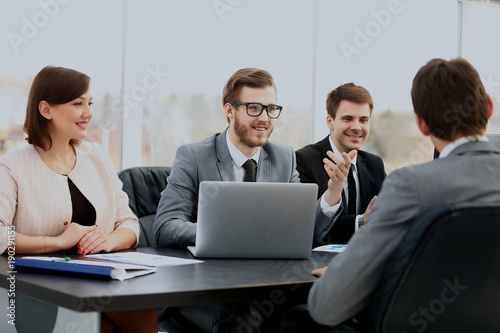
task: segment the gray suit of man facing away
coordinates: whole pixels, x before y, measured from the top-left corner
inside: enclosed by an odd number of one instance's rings
[[[344,252],[334,257],[327,267],[313,272],[321,276],[314,284],[309,294],[308,305],[312,318],[323,325],[335,326],[356,315],[369,304],[390,257],[413,221],[426,210],[438,205],[464,201],[490,203],[500,203],[500,152],[489,143],[485,135],[487,122],[493,111],[493,102],[486,93],[478,73],[466,60],[458,58],[450,61],[434,58],[418,71],[414,79],[411,93],[418,127],[425,136],[429,136],[440,154],[439,158],[428,163],[405,167],[392,172],[385,180],[364,228],[355,233]]]

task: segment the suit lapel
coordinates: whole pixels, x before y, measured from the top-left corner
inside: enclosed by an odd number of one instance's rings
[[[329,180],[329,176],[328,175],[324,169],[324,165],[322,161],[320,161],[318,172],[321,177],[320,181],[324,184],[325,184],[325,191],[327,188],[327,184]],[[321,154],[326,158],[330,159],[327,155],[327,151],[332,150],[329,140],[329,135],[322,140],[321,145]],[[346,201],[343,197],[343,202],[345,203]],[[343,191],[342,194],[343,196]],[[321,195],[323,194],[322,192]]]
[[[226,137],[227,128],[225,131],[216,137],[216,152],[218,160],[217,165],[218,172],[220,177],[222,181],[234,181],[236,180],[234,172],[233,162],[227,146]]]
[[[328,158],[327,153],[327,151],[332,150],[329,140],[329,136],[328,136],[323,139],[321,144],[322,150],[322,155]]]
[[[268,155],[262,146],[262,148],[260,153],[259,164],[258,162],[257,173],[257,182],[269,182],[271,177],[271,162],[267,159]]]

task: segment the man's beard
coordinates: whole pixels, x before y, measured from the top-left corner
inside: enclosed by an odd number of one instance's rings
[[[252,138],[252,136],[250,133],[250,128],[246,126],[239,122],[239,118],[235,116],[235,122],[234,127],[235,133],[239,139],[241,143],[242,143],[251,148],[264,146],[267,142],[269,137],[273,130],[273,126],[268,126],[267,136],[264,140]]]

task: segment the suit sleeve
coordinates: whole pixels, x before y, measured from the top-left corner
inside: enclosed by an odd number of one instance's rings
[[[196,225],[193,221],[195,218],[195,208],[197,205],[197,198],[199,185],[196,159],[190,147],[185,145],[180,147],[177,152],[173,166],[167,182],[167,187],[161,194],[154,225],[154,233],[158,246],[184,247],[195,244],[196,236]]]
[[[292,147],[290,147],[291,151],[292,161],[292,165],[290,179],[289,183],[297,183],[301,182],[299,173],[297,170],[297,161],[295,152],[294,152]]]
[[[321,208],[320,198],[317,202],[313,244],[314,247],[329,244],[346,244],[354,232],[354,222],[356,216],[352,215],[353,216],[344,215],[342,204],[333,217],[326,216]]]
[[[311,176],[311,172],[310,167],[304,154],[300,151],[296,151],[295,155],[296,155],[297,166],[296,168],[300,176],[300,182],[303,183],[315,183],[315,181]]]
[[[390,257],[392,253],[400,242],[412,221],[420,213],[422,204],[417,191],[419,185],[404,171],[396,170],[388,178],[383,187],[370,215],[370,222],[362,229],[355,233],[349,242],[345,251],[335,256],[328,266],[326,273],[316,281],[310,291],[308,299],[309,310],[314,320],[322,324],[332,326],[337,325],[357,314],[369,304]]]
[[[320,244],[343,244],[347,243],[352,236],[355,231],[355,225],[356,215],[344,215],[342,206],[340,208],[336,215],[333,219],[332,224],[330,229],[323,233],[321,239]]]

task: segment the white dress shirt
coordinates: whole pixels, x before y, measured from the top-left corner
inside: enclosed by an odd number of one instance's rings
[[[233,166],[235,175],[235,180],[238,182],[242,182],[244,178],[245,174],[245,170],[242,166],[248,159],[231,141],[229,137],[229,130],[226,133],[226,140],[229,151],[233,162]],[[259,161],[261,146],[257,151],[251,158],[256,162],[258,167],[258,161]]]

